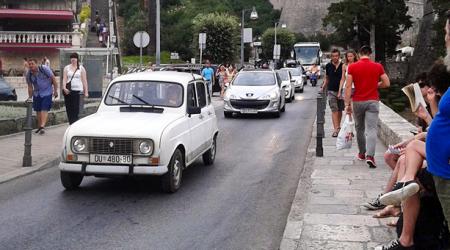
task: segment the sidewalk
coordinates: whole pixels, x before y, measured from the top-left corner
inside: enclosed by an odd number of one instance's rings
[[[366,163],[356,160],[357,147],[355,138],[351,150],[335,150],[336,139],[331,137],[332,130],[331,115],[328,105],[325,116],[325,138],[323,139],[324,157],[315,157],[316,137],[316,123],[306,159],[305,168],[300,179],[295,198],[291,208],[280,249],[285,250],[326,249],[372,249],[376,246],[396,238],[395,229],[389,227],[385,224],[395,218],[381,219],[376,219],[371,216],[376,212],[366,210],[361,204],[371,200],[379,194],[389,178],[391,171],[382,158],[386,148],[378,138],[375,160],[378,165],[377,169],[369,169]]]
[[[22,163],[24,148],[25,132],[3,136],[0,136],[0,159],[1,163],[0,168],[0,183],[5,182],[18,177],[29,174],[44,168],[53,166],[58,163],[62,145],[62,139],[65,131],[68,125],[67,124],[63,124],[46,128],[45,135],[38,135],[32,132],[32,167],[22,167]]]

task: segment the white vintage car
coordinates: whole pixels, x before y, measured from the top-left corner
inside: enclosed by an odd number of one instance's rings
[[[216,152],[216,142],[218,131],[216,115],[209,96],[206,85],[201,76],[193,74],[166,71],[162,72],[148,72],[125,75],[117,78],[110,83],[96,113],[80,120],[70,126],[65,132],[60,167],[62,185],[67,189],[73,189],[79,186],[84,176],[139,175],[161,175],[161,188],[167,192],[175,192],[180,188],[183,170],[197,159],[202,156],[204,164],[209,165],[214,163]]]

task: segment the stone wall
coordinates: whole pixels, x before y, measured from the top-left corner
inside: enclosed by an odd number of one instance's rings
[[[17,49],[10,49],[12,50],[4,49],[0,50],[0,57],[3,63],[3,71],[7,74],[11,68],[17,73],[15,74],[21,75],[23,71],[23,58],[27,57],[28,58],[36,58],[40,62],[44,56],[48,57],[51,63],[51,69],[59,71],[60,62],[59,55],[59,50],[55,49],[41,49],[37,50],[31,49],[23,48],[19,50]]]
[[[380,109],[378,127],[378,136],[380,139],[386,146],[390,145],[394,145],[398,143],[408,139],[412,137],[412,134],[408,131],[412,130],[416,130],[416,127],[384,104],[380,101]]]

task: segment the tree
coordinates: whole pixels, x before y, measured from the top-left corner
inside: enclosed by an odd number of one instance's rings
[[[394,54],[396,47],[401,42],[401,34],[412,26],[411,17],[407,14],[408,10],[404,0],[343,0],[342,2],[332,3],[328,9],[328,14],[323,20],[323,26],[331,25],[336,28],[337,40],[343,45],[353,44],[353,47],[357,47],[356,44],[370,44],[370,29],[371,25],[375,25],[375,48],[377,61],[385,61],[386,55],[390,56]]]
[[[446,16],[446,11],[450,9],[450,1],[448,0],[432,0],[432,3],[434,11],[437,15],[437,20],[435,21],[434,28],[436,35],[433,40],[433,45],[436,49],[438,56],[444,56],[445,54],[445,48],[444,35],[445,37],[444,29],[447,17]],[[424,13],[427,14],[429,13]]]
[[[295,41],[295,34],[289,30],[285,29],[277,28],[277,43],[281,45],[280,59],[283,60],[290,58],[290,54],[293,48]],[[274,28],[269,28],[263,33],[262,38],[262,42],[263,58],[267,60],[268,59],[272,59],[273,57],[274,40],[275,32]]]
[[[138,31],[143,31],[147,30],[148,25],[146,15],[142,12],[136,12],[131,18],[127,19],[125,23],[125,27],[129,27],[125,29],[124,36],[122,39],[123,49],[126,55],[131,55],[140,53],[139,52],[139,48],[136,47],[133,42],[133,38],[134,34]]]
[[[216,13],[212,13],[208,14],[200,14],[195,17],[193,21],[193,33],[195,37],[193,40],[193,48],[198,49],[198,39],[197,37],[199,33],[203,32],[207,33],[206,48],[203,52],[204,58],[208,58],[217,63],[233,63],[236,57],[237,51],[237,45],[239,42],[239,27],[237,18],[228,14]]]

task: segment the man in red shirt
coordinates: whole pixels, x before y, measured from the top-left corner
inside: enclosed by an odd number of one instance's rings
[[[355,125],[356,129],[358,147],[359,151],[357,158],[362,161],[365,159],[370,168],[376,168],[376,164],[374,159],[377,135],[377,128],[379,109],[379,97],[378,88],[387,88],[391,85],[389,78],[385,72],[383,66],[370,60],[370,56],[373,50],[368,46],[362,46],[359,52],[360,56],[360,61],[349,65],[347,81],[345,93],[345,104],[347,114],[354,114]],[[352,86],[351,82],[354,82],[354,93],[351,98],[351,90]],[[353,107],[350,105],[353,100]]]

